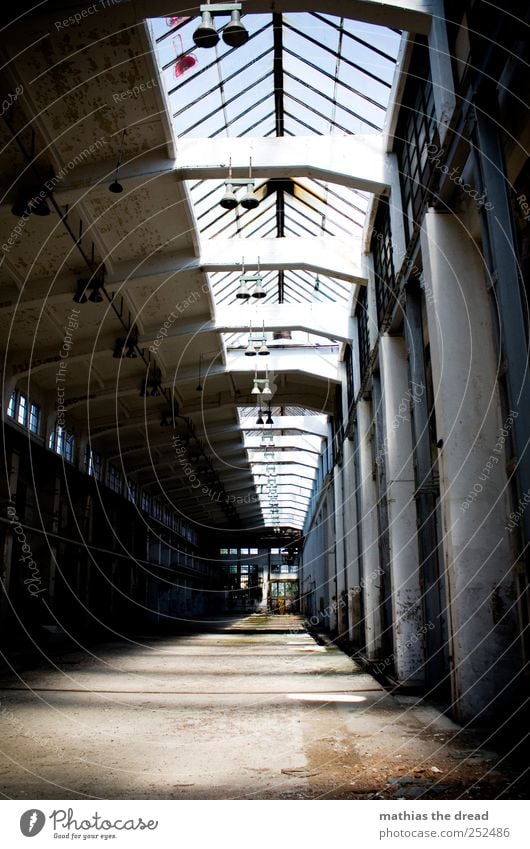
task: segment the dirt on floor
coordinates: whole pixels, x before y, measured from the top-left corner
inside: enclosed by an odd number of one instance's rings
[[[320,645],[303,630],[297,617],[255,617],[220,620],[192,633],[161,637],[139,637],[98,645],[89,650],[57,654],[52,660],[19,673],[7,672],[0,677],[0,791],[5,798],[26,799],[80,798],[225,799],[463,799],[526,798],[528,789],[523,767],[489,743],[486,735],[460,728],[435,707],[414,696],[392,696],[374,678],[333,645]]]

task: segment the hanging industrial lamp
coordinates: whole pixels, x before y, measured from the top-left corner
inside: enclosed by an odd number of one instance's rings
[[[260,261],[258,256],[258,266],[256,275],[254,275],[254,279],[255,285],[251,296],[257,299],[261,299],[266,296],[266,292],[263,283],[263,279],[260,273]]]
[[[259,425],[263,425],[264,423],[264,419],[263,421],[261,406],[259,409],[258,419],[257,417],[256,424]]]
[[[260,356],[267,356],[271,354],[267,346],[266,342],[264,326],[264,321],[263,323],[262,340],[261,345],[256,353]]]
[[[255,347],[254,340],[252,334],[252,325],[250,321],[249,332],[249,337],[248,346],[245,352],[245,356],[255,356],[258,352]]]
[[[86,293],[88,282],[86,279],[79,279],[76,283],[76,291],[73,297],[74,303],[81,304],[85,304],[88,299]]]
[[[254,184],[252,180],[252,159],[250,159],[249,168],[249,178],[247,184],[247,191],[243,197],[241,201],[241,206],[246,209],[249,210],[257,208],[259,205],[259,200],[257,196],[254,191]]]
[[[250,298],[250,294],[248,290],[246,277],[244,267],[244,256],[242,262],[242,274],[239,281],[239,289],[236,294],[236,298],[243,300],[247,300]]]
[[[118,157],[116,165],[114,181],[110,185],[108,190],[112,193],[119,193],[123,192],[123,186],[119,183],[118,178],[119,170],[121,166],[122,155],[123,151],[124,139],[126,134],[126,130],[124,128],[122,135]]]
[[[268,425],[273,425],[274,423],[271,413],[271,407],[269,402],[268,409],[267,418],[265,422]]]
[[[233,190],[232,175],[232,163],[230,157],[229,164],[229,168],[228,179],[225,184],[225,193],[221,199],[220,204],[224,209],[231,210],[236,208],[238,204],[237,198]]]
[[[197,47],[206,48],[211,48],[216,46],[219,41],[219,35],[213,24],[213,20],[209,2],[208,5],[201,6],[200,9],[202,20],[200,24],[193,34],[193,40]]]
[[[224,27],[222,35],[224,42],[231,47],[240,47],[248,41],[249,36],[248,32],[241,22],[241,8],[240,4],[233,4],[240,7],[231,9],[231,21]]]
[[[203,390],[203,386],[201,381],[202,363],[202,353],[199,358],[199,377],[198,384],[196,388],[197,393],[198,392],[202,392]]]

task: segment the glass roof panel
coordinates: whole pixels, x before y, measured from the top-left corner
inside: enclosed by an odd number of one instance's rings
[[[376,133],[383,125],[401,35],[390,29],[326,14],[305,12],[277,15],[267,14],[245,14],[242,19],[251,37],[241,48],[229,48],[221,39],[214,49],[195,48],[192,37],[200,18],[191,18],[157,19],[150,22],[154,48],[161,71],[176,137],[212,138],[212,153],[216,137],[269,137],[281,135],[300,138],[299,161],[307,161],[310,136]],[[345,240],[361,235],[370,195],[350,187],[292,174],[289,178],[255,179],[255,190],[261,202],[255,210],[225,210],[219,205],[225,191],[225,179],[188,182],[200,239],[240,239],[243,258],[245,238],[307,238],[323,236]],[[265,524],[301,527],[316,475],[314,447],[321,445],[322,437],[304,440],[294,432],[292,442],[297,445],[296,459],[285,463],[286,450],[267,451],[277,462],[263,462],[264,449],[247,448]],[[338,308],[350,308],[352,284],[302,269],[263,272],[264,305],[277,303],[336,304]],[[324,338],[292,330],[289,338],[274,339],[272,332],[264,334],[268,346],[291,350],[326,347],[338,358],[341,345]],[[236,298],[241,272],[209,274],[214,303],[244,309],[245,303]],[[248,343],[248,332],[223,334],[224,348],[243,352]],[[271,404],[272,416],[306,416],[316,414],[303,408],[281,409]],[[239,408],[240,417],[257,416],[257,407]],[[219,15],[213,19],[219,32],[229,18]],[[265,428],[256,426],[248,435],[261,436]]]

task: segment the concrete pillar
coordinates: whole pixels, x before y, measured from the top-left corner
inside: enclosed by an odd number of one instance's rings
[[[329,624],[329,630],[335,633],[337,629],[337,569],[335,545],[336,541],[335,534],[335,510],[334,487],[332,482],[328,488],[326,494],[326,501],[327,505],[324,538],[324,548],[327,571],[326,604],[327,621]]]
[[[423,622],[421,597],[419,559],[417,537],[417,520],[414,493],[415,489],[410,408],[416,392],[423,394],[425,387],[409,387],[407,353],[404,338],[396,336],[383,335],[380,340],[380,356],[385,437],[383,455],[376,460],[386,466],[390,561],[394,634],[394,670],[398,680],[410,684],[423,682]]]
[[[504,703],[508,708],[512,694],[508,692],[518,667],[514,602],[509,541],[506,529],[507,513],[505,457],[501,434],[503,424],[497,382],[497,369],[492,322],[481,257],[466,232],[465,223],[454,216],[430,211],[426,216],[421,241],[426,282],[432,295],[426,300],[431,352],[437,435],[443,442],[439,461],[441,504],[444,538],[444,564],[446,572],[450,621],[453,695],[456,713],[460,720],[490,721],[497,719]]]
[[[379,535],[377,511],[377,490],[373,471],[374,466],[371,429],[372,425],[371,404],[368,400],[360,400],[357,407],[359,434],[360,470],[363,569],[362,582],[364,602],[365,636],[367,658],[378,659],[381,651],[381,589],[378,539]]]
[[[347,619],[346,596],[347,589],[344,550],[344,502],[342,472],[343,468],[336,464],[334,468],[334,493],[335,497],[334,508],[335,563],[336,569],[336,580],[337,596],[336,601],[337,609],[336,624],[338,636],[343,639],[347,638]]]
[[[358,542],[358,523],[361,518],[357,515],[356,494],[356,486],[354,444],[352,439],[346,439],[344,443],[343,476],[343,506],[345,578],[348,606],[348,639],[353,642],[358,642],[358,633],[360,616],[358,608],[359,594],[354,591],[360,586],[361,577],[360,572]]]

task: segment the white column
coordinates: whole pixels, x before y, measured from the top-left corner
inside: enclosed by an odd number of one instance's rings
[[[354,459],[354,445],[352,439],[345,439],[344,444],[343,477],[343,512],[346,589],[348,596],[348,605],[349,615],[348,619],[349,629],[348,639],[354,642],[358,642],[358,635],[360,618],[359,605],[359,593],[355,591],[360,585],[361,576],[359,566],[358,536],[357,527],[360,518],[357,514],[356,503],[356,485]]]
[[[342,473],[342,468],[336,464],[334,468],[334,491],[335,495],[334,512],[335,556],[337,596],[336,600],[337,610],[336,623],[339,638],[347,638],[346,627],[347,618],[346,603],[346,582],[344,548],[344,503]]]
[[[421,598],[419,561],[417,538],[417,519],[414,495],[415,490],[410,409],[414,396],[409,386],[407,355],[404,339],[398,336],[382,335],[380,341],[380,357],[382,380],[382,395],[384,410],[385,436],[383,456],[377,458],[378,462],[385,463],[386,469],[393,617],[394,629],[394,668],[398,681],[410,683],[422,682],[423,676],[423,620]],[[425,387],[413,387],[413,391],[423,394]]]
[[[454,216],[430,211],[426,216],[422,240],[428,324],[430,338],[437,435],[443,442],[439,465],[445,565],[450,616],[453,694],[457,716],[462,720],[476,718],[481,721],[495,719],[504,701],[509,703],[508,686],[518,666],[510,549],[506,530],[507,514],[505,458],[500,436],[503,425],[497,383],[497,365],[489,299],[481,257],[468,235],[469,230]]]
[[[360,400],[357,406],[359,433],[361,504],[362,516],[362,545],[363,571],[362,580],[364,603],[366,654],[369,659],[376,659],[380,656],[381,640],[381,584],[379,558],[379,534],[377,510],[377,493],[373,470],[373,457],[371,427],[372,423],[371,406],[370,401]]]
[[[335,504],[333,482],[329,487],[326,494],[326,502],[327,504],[324,543],[325,558],[327,575],[326,610],[328,617],[329,629],[334,632],[337,630],[337,586],[336,571],[337,567],[335,549],[335,529],[334,511]]]

